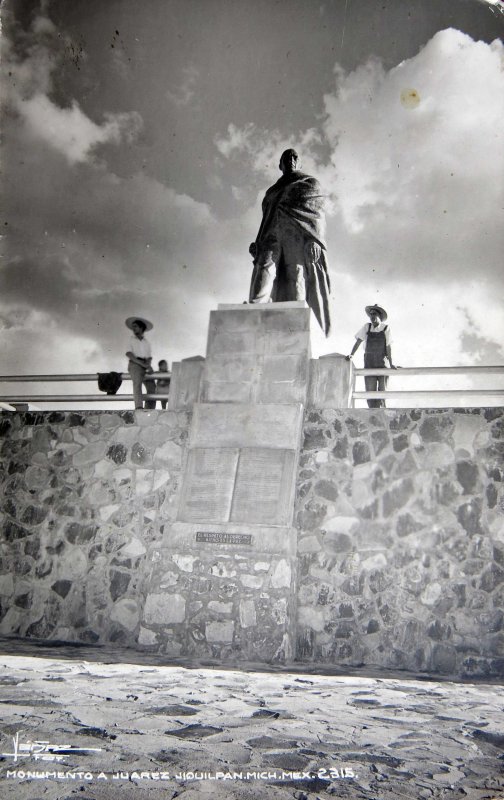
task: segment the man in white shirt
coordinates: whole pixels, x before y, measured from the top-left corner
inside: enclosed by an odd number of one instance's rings
[[[142,390],[142,384],[144,383],[148,394],[155,394],[155,380],[145,380],[145,375],[154,372],[151,365],[152,357],[150,344],[144,335],[147,330],[151,330],[153,327],[152,323],[147,320],[140,317],[129,317],[125,322],[126,325],[133,333],[130,339],[130,346],[126,354],[129,360],[128,365],[128,370],[132,378],[135,409],[143,409]],[[145,400],[145,409],[151,409],[155,408],[155,400]]]
[[[355,335],[356,341],[350,354],[345,359],[350,360],[363,341],[365,342],[364,368],[385,368],[385,358],[388,358],[390,369],[396,369],[392,362],[391,347],[391,338],[389,326],[384,324],[387,319],[387,313],[383,308],[375,304],[371,306],[366,306],[365,311],[371,322],[366,324]],[[385,391],[387,380],[386,376],[365,376],[365,385],[366,391]],[[385,401],[378,399],[367,400],[368,407],[373,408],[385,407]]]

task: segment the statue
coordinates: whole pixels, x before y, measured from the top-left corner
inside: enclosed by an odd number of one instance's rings
[[[288,149],[281,155],[279,167],[284,175],[267,190],[262,205],[263,217],[256,240],[250,246],[249,251],[254,260],[249,303],[259,303],[306,300],[327,337],[330,331],[329,291],[330,287],[326,258],[324,202],[319,183],[316,179],[297,170],[298,154],[292,149]]]

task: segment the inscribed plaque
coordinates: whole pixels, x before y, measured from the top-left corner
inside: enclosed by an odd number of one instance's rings
[[[240,452],[231,513],[231,522],[246,522],[254,524],[288,524],[292,513],[291,502],[295,478],[294,469],[295,461],[293,451],[273,448],[244,448]]]
[[[229,519],[239,451],[235,448],[195,448],[189,451],[187,467],[185,473],[184,482],[178,519],[190,522],[225,522]]]
[[[248,534],[231,533],[221,532],[216,532],[198,531],[196,534],[196,542],[203,542],[221,544],[231,544],[252,545],[252,535]]]

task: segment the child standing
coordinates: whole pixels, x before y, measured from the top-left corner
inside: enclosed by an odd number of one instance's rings
[[[156,394],[167,394],[169,390],[171,378],[171,375],[168,370],[168,364],[166,360],[163,359],[158,362],[158,372],[166,373],[167,378],[158,378],[156,381]],[[166,399],[160,400],[162,409],[166,409],[167,403]]]

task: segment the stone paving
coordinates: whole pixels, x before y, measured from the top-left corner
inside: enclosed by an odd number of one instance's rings
[[[491,800],[504,797],[504,688],[494,683],[459,683],[406,673],[350,669],[306,672],[306,665],[290,665],[288,669],[266,671],[264,666],[250,665],[239,669],[223,668],[217,664],[177,660],[162,666],[159,657],[111,648],[63,645],[5,639],[0,642],[0,797],[4,800],[105,800],[109,798],[209,800],[241,799],[310,800],[329,797],[365,800],[391,800],[395,798],[463,798],[467,800]]]

